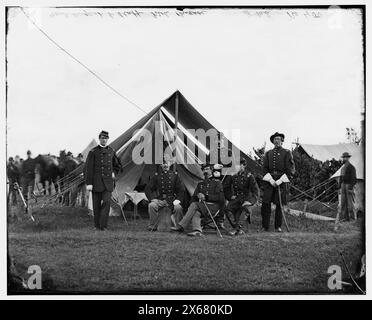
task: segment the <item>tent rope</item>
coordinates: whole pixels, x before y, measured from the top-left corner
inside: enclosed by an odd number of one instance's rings
[[[70,57],[84,68],[95,77],[102,83],[120,97],[134,106],[146,114],[148,113],[145,110],[135,103],[122,94],[117,90],[114,88],[104,80],[95,72],[74,56],[65,49],[54,40],[44,31],[37,25],[25,11],[21,6],[20,8],[21,10],[29,21],[51,42]]]

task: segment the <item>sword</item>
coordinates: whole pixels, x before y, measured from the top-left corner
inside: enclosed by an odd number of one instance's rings
[[[290,232],[289,228],[284,211],[282,206],[282,202],[281,195],[280,186],[278,186],[278,191],[279,203],[281,211],[286,227],[287,231]]]
[[[343,254],[340,251],[340,255],[342,259],[344,265],[353,283],[362,294],[366,294],[366,292],[360,288],[360,287],[356,282],[353,277],[345,261]]]

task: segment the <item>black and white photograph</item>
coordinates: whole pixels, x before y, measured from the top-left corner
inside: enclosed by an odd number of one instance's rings
[[[6,176],[3,182],[4,192],[7,268],[7,296],[60,295],[121,296],[148,295],[226,295],[283,295],[363,296],[367,294],[366,279],[366,5],[233,5],[140,5],[116,4],[34,5],[23,3],[4,6],[4,80],[5,104],[2,114],[4,119]],[[158,310],[146,305],[137,314],[152,315],[161,312],[167,317],[180,310]],[[232,312],[227,305],[222,308],[206,306],[193,312]]]

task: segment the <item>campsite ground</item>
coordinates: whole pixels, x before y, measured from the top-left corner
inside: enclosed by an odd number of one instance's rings
[[[333,223],[299,218],[287,217],[292,232],[279,234],[273,232],[259,233],[260,221],[258,207],[255,211],[249,230],[244,236],[219,238],[215,233],[209,233],[201,238],[190,238],[183,234],[146,231],[147,218],[136,221],[130,220],[128,227],[121,217],[110,217],[109,230],[104,232],[94,231],[92,227],[92,217],[88,216],[86,209],[54,206],[35,210],[36,223],[31,221],[24,215],[18,220],[8,218],[8,246],[10,255],[14,258],[18,272],[26,279],[31,275],[26,274],[29,265],[41,266],[44,290],[61,293],[71,292],[82,293],[93,292],[116,293],[183,292],[238,293],[332,293],[327,286],[329,265],[340,265],[345,275],[347,275],[338,252],[342,252],[353,273],[356,269],[356,264],[363,251],[362,227],[360,220],[347,224],[343,224],[336,234],[333,230]]]

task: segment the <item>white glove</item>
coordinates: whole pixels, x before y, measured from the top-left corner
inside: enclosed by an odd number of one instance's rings
[[[88,190],[86,191],[92,191],[93,189],[93,185],[87,185],[86,189]]]
[[[173,201],[173,205],[175,206],[180,205],[181,201],[180,203],[180,200],[177,199]]]
[[[288,183],[289,181],[289,180],[286,174],[284,174],[276,181],[276,185],[278,185],[278,186],[284,182],[284,183]]]
[[[115,179],[115,174],[116,173],[112,172],[112,178]]]
[[[263,177],[263,181],[267,181],[268,182],[274,187],[276,187],[276,183],[274,179],[273,178],[270,173],[268,173]]]
[[[263,181],[265,181],[270,182],[272,179],[273,181],[273,179],[270,173],[268,173],[263,177]]]

